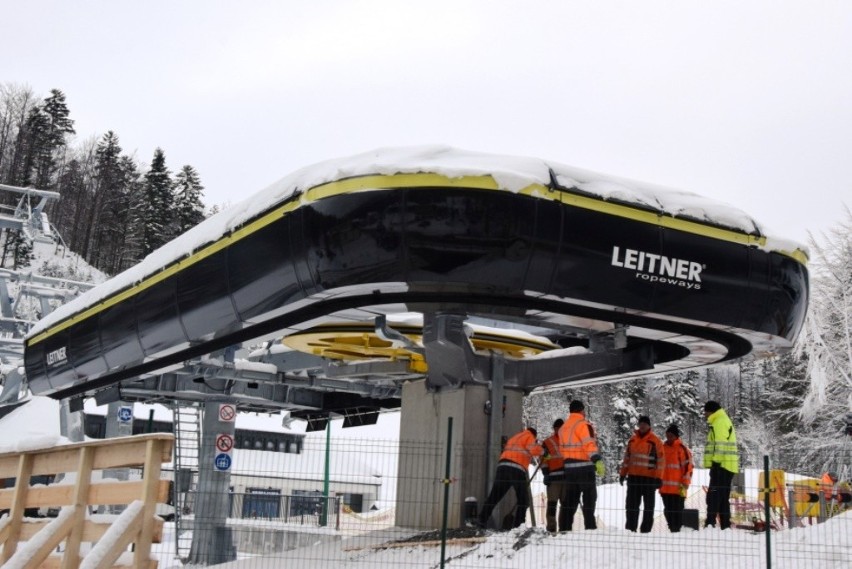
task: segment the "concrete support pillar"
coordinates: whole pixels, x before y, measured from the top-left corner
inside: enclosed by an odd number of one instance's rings
[[[129,436],[133,435],[134,404],[129,402],[117,401],[113,401],[108,404],[107,413],[105,420],[105,429],[104,433],[106,439]],[[119,468],[115,469],[106,469],[103,474],[105,478],[126,481],[129,479],[129,469],[125,468]],[[122,505],[111,505],[106,508],[106,512],[112,514],[119,514],[123,512],[126,507]]]
[[[71,442],[84,442],[85,438],[83,419],[83,411],[70,411],[69,399],[65,398],[60,403],[60,435],[64,436]]]
[[[133,435],[133,403],[119,401],[109,402],[105,424],[105,438],[113,438]]]
[[[488,458],[489,431],[492,412],[500,413],[502,431],[492,435],[496,447],[522,428],[522,410],[523,396],[521,392],[499,389],[504,394],[495,402],[491,402],[492,392],[487,385],[469,384],[462,388],[429,392],[424,381],[406,383],[403,387],[402,400],[397,495],[396,526],[433,529],[441,526],[443,505],[443,483],[445,468],[448,417],[453,417],[451,476],[448,524],[450,528],[462,527],[464,520],[464,505],[466,497],[475,497],[481,508],[488,491],[488,480],[494,475],[486,470],[496,468],[497,457]],[[500,511],[507,511],[515,504],[507,497]]]
[[[230,506],[230,453],[224,453],[217,445],[217,439],[228,436],[233,441],[235,433],[235,420],[221,420],[220,407],[224,404],[236,407],[231,399],[209,400],[203,405],[201,447],[199,451],[198,482],[194,512],[193,536],[188,564],[211,565],[236,560],[236,550],[231,529],[226,524]],[[228,454],[228,460],[222,459],[221,454]],[[228,468],[222,468],[227,464]]]

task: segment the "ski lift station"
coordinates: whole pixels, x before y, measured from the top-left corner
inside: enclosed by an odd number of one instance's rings
[[[807,253],[801,245],[765,233],[757,221],[735,208],[689,193],[617,178],[538,159],[479,154],[446,147],[386,148],[301,169],[239,204],[204,221],[125,272],[67,302],[37,322],[23,340],[25,381],[33,393],[67,401],[70,409],[82,409],[84,397],[101,402],[156,402],[199,409],[202,431],[213,428],[222,404],[240,411],[284,411],[308,421],[309,429],[322,429],[330,416],[343,416],[351,426],[373,423],[381,410],[401,407],[401,440],[445,441],[450,416],[461,441],[479,442],[490,451],[454,464],[449,523],[459,525],[465,496],[485,497],[484,484],[499,454],[501,437],[520,430],[522,398],[531,392],[690,369],[789,351],[802,326],[808,303]],[[435,528],[440,511],[437,491],[411,487],[402,469],[425,466],[400,454],[398,501],[415,492],[436,492],[435,511],[397,511],[397,525]],[[227,490],[227,481],[199,469],[199,483]],[[202,448],[199,464],[214,463]]]

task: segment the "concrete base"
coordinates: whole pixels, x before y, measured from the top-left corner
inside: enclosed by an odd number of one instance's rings
[[[503,414],[492,419],[488,403],[492,393],[485,385],[469,385],[459,389],[429,392],[424,381],[404,384],[402,399],[396,518],[396,526],[430,529],[442,526],[446,467],[448,419],[453,417],[451,462],[448,511],[448,528],[458,528],[464,524],[465,498],[475,496],[480,510],[489,490],[498,458],[505,440],[522,429],[522,392],[503,391],[504,404],[491,405]],[[494,514],[497,520],[515,504],[511,492]],[[495,429],[500,435],[491,437],[491,452],[489,457],[489,427],[496,425]]]

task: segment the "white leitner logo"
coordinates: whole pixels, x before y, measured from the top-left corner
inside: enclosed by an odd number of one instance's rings
[[[63,347],[56,350],[49,352],[46,357],[46,361],[48,366],[53,366],[67,361],[67,347]]]
[[[683,259],[679,259],[648,252],[630,249],[624,249],[623,254],[619,246],[613,246],[611,265],[636,271],[636,278],[648,281],[674,285],[696,290],[701,288],[701,274],[703,267],[700,263]]]

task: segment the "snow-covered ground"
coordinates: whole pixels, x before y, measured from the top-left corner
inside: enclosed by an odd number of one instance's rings
[[[655,523],[656,531],[649,534],[638,534],[622,530],[623,511],[598,510],[606,517],[612,517],[616,524],[593,531],[580,530],[551,536],[540,525],[534,529],[528,525],[508,532],[487,532],[479,536],[449,539],[445,551],[446,566],[456,568],[563,569],[572,567],[598,569],[752,569],[768,567],[765,534],[742,530],[684,530],[678,534],[669,534],[661,517]],[[216,566],[222,569],[270,569],[282,567],[305,569],[327,569],[348,566],[377,567],[440,567],[441,551],[435,535],[426,536],[430,544],[397,543],[420,532],[402,528],[386,527],[347,537],[338,542],[324,543],[266,556],[255,556]],[[778,569],[847,569],[852,566],[852,513],[848,512],[821,524],[770,533],[772,567]],[[603,504],[623,502],[623,490],[617,484],[598,487]],[[160,569],[181,567],[178,562],[160,557]]]
[[[744,530],[684,530],[678,534],[669,534],[662,512],[662,502],[657,498],[654,531],[649,534],[634,534],[623,529],[625,488],[616,483],[599,485],[597,513],[600,529],[593,531],[578,530],[569,534],[548,535],[541,526],[544,515],[543,488],[539,474],[533,481],[532,490],[538,506],[536,516],[539,526],[532,528],[529,519],[526,527],[507,532],[489,532],[473,539],[450,539],[446,548],[446,566],[461,568],[501,567],[506,568],[564,569],[570,567],[598,569],[702,569],[706,568],[745,569],[769,567],[766,561],[766,534]],[[254,556],[218,566],[224,569],[269,569],[287,566],[302,569],[327,569],[345,566],[380,567],[440,567],[440,545],[395,544],[391,543],[424,532],[390,526],[392,519],[377,513],[375,520],[343,514],[342,541],[314,545],[264,557]],[[770,533],[772,567],[778,569],[847,569],[852,567],[852,513],[848,512],[823,523]],[[358,439],[391,440],[397,438],[400,413],[381,414],[377,425],[342,430],[339,421],[332,421],[332,440],[345,441]],[[696,469],[686,506],[704,511],[704,489],[710,477],[707,470]],[[755,505],[762,471],[750,469],[745,471],[745,501]],[[175,561],[164,556],[159,563],[161,568],[180,567]],[[396,477],[396,470],[385,472],[386,481],[392,482]],[[787,473],[787,483],[803,477]],[[326,436],[320,432],[307,434],[310,438]],[[582,527],[579,516],[575,528]],[[390,510],[391,503],[381,503]],[[420,539],[435,539],[432,535]]]
[[[679,534],[669,534],[662,516],[662,504],[658,499],[654,530],[651,534],[635,534],[623,530],[625,488],[614,483],[598,486],[597,514],[600,529],[553,536],[543,531],[543,488],[539,475],[533,481],[532,488],[537,506],[538,527],[519,528],[510,532],[491,532],[466,540],[451,540],[446,549],[447,567],[561,568],[572,567],[649,569],[678,568],[696,569],[721,567],[732,569],[767,567],[765,535],[745,530],[685,530]],[[339,541],[326,542],[264,557],[253,556],[220,566],[238,569],[263,569],[286,566],[307,569],[358,565],[366,567],[437,567],[440,563],[440,547],[436,545],[381,545],[423,532],[392,526],[393,484],[396,476],[395,461],[382,460],[375,463],[382,466],[388,487],[383,489],[378,511],[360,515],[343,514]],[[824,523],[770,533],[773,568],[805,568],[836,569],[852,567],[852,513],[847,512]],[[24,407],[8,415],[0,426],[0,452],[42,447],[64,442],[56,433],[58,429],[58,404],[52,399],[37,397]],[[342,444],[359,439],[392,443],[398,439],[399,416],[397,412],[381,415],[376,425],[343,430],[339,421],[332,421],[332,440]],[[162,542],[153,549],[162,569],[182,566],[173,555],[173,525],[167,523]],[[706,470],[696,469],[686,506],[703,510],[704,490],[709,475]],[[746,500],[755,503],[761,472],[746,469],[745,486]],[[299,531],[319,531],[327,533],[331,530],[296,525],[288,528]],[[308,440],[325,438],[325,432],[307,433]],[[293,423],[294,431],[303,428],[299,423]],[[799,477],[788,473],[787,482]],[[583,527],[579,520],[574,527]]]

